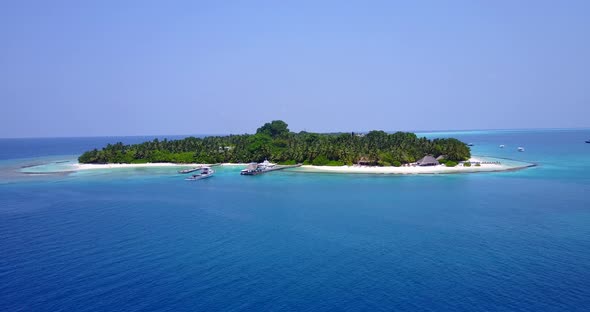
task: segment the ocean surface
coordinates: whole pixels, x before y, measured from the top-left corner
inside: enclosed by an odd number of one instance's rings
[[[258,176],[239,176],[240,167],[221,167],[211,179],[187,182],[171,168],[96,170],[56,174],[23,174],[20,167],[71,160],[85,150],[118,141],[130,143],[152,139],[143,137],[48,139],[0,139],[0,311],[590,311],[590,143],[590,130],[534,130],[427,133],[427,137],[452,136],[473,144],[472,154],[533,162],[538,166],[511,172],[406,176],[347,174],[318,174],[281,171]],[[518,145],[526,148],[526,152],[516,152]]]

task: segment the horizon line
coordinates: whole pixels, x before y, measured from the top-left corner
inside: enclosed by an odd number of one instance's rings
[[[524,131],[547,130],[561,131],[576,130],[590,130],[590,125],[589,127],[557,128],[499,128],[477,129],[462,129],[430,130],[375,130],[344,131],[322,132],[316,132],[304,130],[298,131],[301,132],[303,131],[311,133],[327,134],[334,133],[348,133],[352,132],[359,133],[367,133],[371,131],[383,131],[387,133],[404,132],[408,132],[418,134],[441,133],[489,131]],[[228,133],[224,134],[148,134],[126,135],[101,135],[79,136],[37,136],[9,137],[0,137],[1,140],[26,139],[64,139],[71,138],[69,139],[80,138],[106,138],[113,137],[111,138],[134,137],[155,137],[178,136],[183,136],[187,137],[196,136],[202,137],[215,136],[240,135],[244,135],[246,134],[251,135],[255,133]]]

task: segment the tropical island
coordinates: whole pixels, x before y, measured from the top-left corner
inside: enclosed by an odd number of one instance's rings
[[[387,133],[383,131],[371,131],[367,133],[336,133],[322,134],[302,131],[298,133],[291,132],[284,121],[276,120],[259,127],[255,134],[230,135],[226,136],[190,137],[178,140],[154,140],[138,144],[126,145],[122,143],[110,144],[100,150],[96,149],[83,153],[77,160],[82,164],[137,164],[160,163],[188,164],[241,163],[260,162],[266,159],[282,165],[301,163],[305,165],[322,166],[350,166],[355,165],[387,167],[399,167],[419,161],[436,159],[436,164],[443,163],[449,167],[454,167],[460,162],[471,158],[470,148],[464,143],[454,138],[436,139],[430,140],[424,137],[420,138],[415,133],[403,132]]]

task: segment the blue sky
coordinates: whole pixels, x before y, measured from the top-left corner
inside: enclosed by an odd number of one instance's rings
[[[263,123],[275,119],[284,119],[294,131],[400,130],[543,128],[589,127],[590,110],[590,1],[155,1],[23,1],[0,2],[0,137],[92,136],[113,135],[231,133],[252,132]]]

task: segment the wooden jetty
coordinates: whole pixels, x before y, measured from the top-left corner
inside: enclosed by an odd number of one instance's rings
[[[274,166],[271,168],[266,168],[262,169],[258,168],[249,168],[245,169],[240,172],[241,175],[257,175],[273,171],[283,170],[285,169],[294,168],[302,166],[302,164],[298,164],[294,165],[278,165]]]

